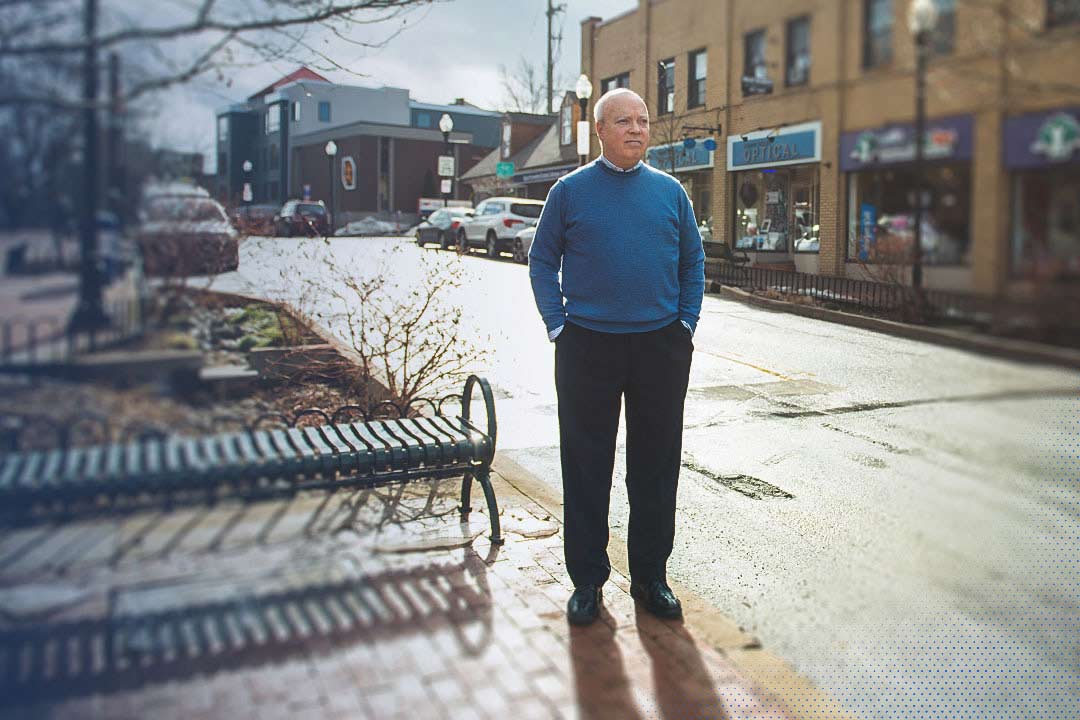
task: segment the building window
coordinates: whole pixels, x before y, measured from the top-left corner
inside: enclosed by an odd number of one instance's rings
[[[229,169],[227,166],[227,153],[219,153],[217,163],[217,175],[224,176],[228,175]]]
[[[1048,0],[1047,5],[1047,25],[1050,27],[1075,23],[1080,23],[1080,0]]]
[[[268,166],[270,170],[277,170],[279,167],[279,150],[277,144],[271,144],[269,147],[269,157]]]
[[[742,82],[742,89],[743,95],[767,94],[772,92],[772,81],[769,76],[768,67],[766,60],[766,31],[762,29],[747,33],[744,37],[744,68]]]
[[[910,198],[914,197],[918,183],[913,163],[894,167],[860,171],[849,173],[847,258],[852,261],[889,265],[909,263],[914,245],[914,218]],[[971,164],[966,163],[935,163],[928,166],[924,175],[924,181],[935,201],[923,215],[921,231],[922,259],[926,265],[965,265],[969,263]]]
[[[808,84],[811,61],[810,34],[810,16],[804,16],[790,20],[787,24],[786,43],[785,84],[790,87]]]
[[[956,24],[955,0],[934,0],[938,13],[937,22],[930,39],[930,48],[932,53],[936,55],[947,55],[953,53]]]
[[[564,146],[573,143],[573,107],[571,103],[567,102],[562,106],[560,114],[560,144]]]
[[[689,54],[688,69],[689,73],[687,103],[689,108],[704,106],[706,99],[707,53],[704,49]]]
[[[292,115],[292,122],[299,122],[301,117],[301,109],[299,101],[295,101],[291,103]]]
[[[658,62],[658,114],[667,114],[673,112],[674,108],[675,84],[675,64],[674,57]]]
[[[892,37],[894,21],[892,0],[864,0],[864,35],[863,64],[865,68],[872,68],[890,63],[892,59]]]
[[[734,187],[734,248],[758,252],[819,252],[819,227],[818,211],[820,192],[820,173],[816,163],[787,167],[758,169],[736,173]]]
[[[629,88],[630,84],[630,80],[629,71],[621,74],[601,80],[601,95],[605,94],[611,90],[619,88]]]
[[[328,101],[320,101],[318,105],[318,118],[320,122],[328,123],[331,122],[331,103]]]
[[[267,135],[280,132],[280,109],[277,104],[269,106],[265,113],[265,131]]]
[[[1071,164],[1049,169],[1017,173],[1013,180],[1012,267],[1014,274],[1046,281],[1080,277],[1080,165]]]
[[[218,141],[222,143],[228,142],[229,136],[229,120],[228,116],[222,116],[218,118]]]
[[[432,119],[430,114],[426,112],[421,112],[416,114],[416,126],[420,128],[432,128]]]

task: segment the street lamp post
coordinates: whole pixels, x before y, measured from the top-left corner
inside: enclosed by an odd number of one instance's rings
[[[336,223],[335,206],[334,200],[335,190],[334,168],[335,162],[335,157],[338,151],[337,145],[332,139],[325,144],[325,152],[328,157],[329,173],[329,202],[330,206],[329,210],[330,220],[329,224],[330,234],[332,234]]]
[[[579,166],[584,165],[587,160],[589,154],[590,136],[589,125],[587,117],[587,105],[592,93],[592,85],[587,75],[581,74],[576,82],[575,91],[579,101],[580,117],[577,128],[577,148],[579,156]]]
[[[916,54],[915,77],[915,139],[914,168],[915,176],[914,243],[912,265],[912,285],[917,294],[922,288],[922,225],[926,191],[924,172],[924,152],[926,129],[926,69],[931,35],[936,26],[938,15],[935,0],[914,0],[910,8],[909,21],[909,28],[914,37]]]
[[[451,157],[449,136],[454,126],[453,119],[448,113],[444,113],[441,117],[439,123],[439,128],[443,135],[444,143],[444,156]],[[447,191],[443,191],[442,194],[445,208],[448,204],[448,197],[450,193]],[[442,185],[445,181],[440,175],[440,184]],[[449,182],[453,182],[452,177]]]

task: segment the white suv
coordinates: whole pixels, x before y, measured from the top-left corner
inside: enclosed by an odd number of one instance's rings
[[[472,247],[485,247],[488,257],[497,257],[502,251],[510,249],[518,232],[525,228],[536,224],[544,204],[543,201],[511,197],[494,197],[483,201],[476,207],[473,216],[464,219],[458,231],[457,240],[459,252],[467,252]]]

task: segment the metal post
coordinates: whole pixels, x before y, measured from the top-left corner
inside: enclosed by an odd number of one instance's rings
[[[444,145],[444,155],[449,156],[451,152],[449,139],[450,131],[443,131]],[[450,195],[446,192],[442,192],[444,204],[444,208],[448,206],[448,197]],[[440,186],[445,178],[440,177]]]
[[[914,231],[914,243],[912,265],[912,285],[917,294],[922,289],[922,224],[925,189],[924,166],[924,149],[926,130],[926,69],[929,32],[923,31],[916,35],[916,68],[915,79],[916,85],[915,154],[914,159],[916,180],[915,185]]]
[[[329,188],[330,218],[329,229],[332,236],[336,225],[335,198],[335,188],[334,175],[335,155],[328,155],[329,166]]]
[[[89,332],[93,348],[93,333],[109,324],[102,306],[102,286],[98,263],[97,232],[96,222],[98,182],[98,134],[97,111],[98,81],[96,36],[97,0],[84,0],[84,32],[87,44],[84,54],[83,75],[83,177],[82,204],[80,218],[80,300],[69,322],[69,332]]]
[[[580,121],[587,121],[587,110],[588,98],[579,98],[580,117]],[[585,165],[587,161],[587,155],[581,154],[583,155],[579,155],[579,167]]]

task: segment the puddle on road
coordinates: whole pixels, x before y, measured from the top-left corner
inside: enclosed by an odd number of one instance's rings
[[[715,473],[691,460],[682,462],[682,466],[714,481],[720,486],[756,500],[775,499],[794,499],[793,495],[772,484],[758,478],[743,474],[731,474],[723,475]]]

